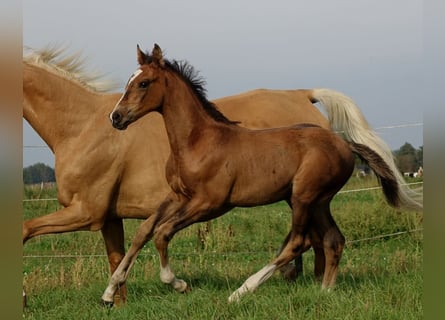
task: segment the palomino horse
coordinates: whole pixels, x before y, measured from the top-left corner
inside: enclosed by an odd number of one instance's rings
[[[329,288],[334,285],[345,239],[332,218],[329,205],[332,199],[350,177],[354,167],[354,152],[366,161],[375,172],[381,183],[388,203],[393,206],[420,210],[423,206],[405,194],[389,163],[394,159],[382,156],[365,145],[352,141],[348,142],[332,131],[313,125],[297,125],[289,127],[261,130],[252,130],[240,127],[228,119],[206,98],[201,78],[197,78],[192,67],[186,63],[171,62],[163,58],[161,50],[156,44],[151,55],[144,54],[138,47],[138,60],[140,67],[130,78],[125,92],[110,115],[112,126],[123,131],[132,123],[148,113],[156,111],[163,116],[171,150],[166,169],[167,180],[172,190],[159,207],[157,214],[150,217],[141,224],[126,255],[112,276],[102,298],[105,303],[111,304],[117,287],[124,283],[137,255],[147,241],[154,237],[154,242],[160,256],[161,270],[161,280],[172,285],[177,291],[184,292],[187,288],[185,281],[176,278],[169,265],[167,250],[169,242],[178,231],[194,223],[210,220],[220,216],[237,206],[247,207],[272,203],[281,200],[286,200],[292,210],[291,229],[278,256],[270,263],[251,277],[229,297],[229,301],[235,301],[246,292],[253,291],[277,270],[312,246],[325,252],[325,263],[322,288]],[[344,135],[353,139],[355,134],[365,131],[365,137],[375,136],[367,127],[351,129],[362,117],[358,109],[331,108],[330,119],[344,120]],[[347,120],[351,117],[358,117],[354,123]],[[378,152],[384,154],[385,147],[380,147]]]
[[[123,218],[145,219],[153,215],[170,190],[165,178],[165,165],[170,151],[163,121],[159,115],[155,114],[145,117],[122,134],[111,127],[107,119],[110,110],[117,102],[121,94],[105,93],[108,86],[92,75],[85,72],[82,61],[77,54],[68,56],[59,48],[49,48],[32,52],[25,57],[23,63],[23,116],[43,139],[55,154],[55,169],[59,201],[64,208],[50,214],[25,221],[23,225],[23,243],[38,235],[85,230],[101,230],[105,242],[111,273],[116,269],[125,254],[124,241]],[[328,105],[332,103],[343,103],[340,95],[328,90],[268,90],[262,89],[219,99],[214,101],[224,112],[244,126],[251,128],[266,128],[289,125],[298,122],[307,122],[329,128],[328,121],[311,102],[326,100]],[[120,290],[120,299],[125,300],[126,294],[124,285]]]

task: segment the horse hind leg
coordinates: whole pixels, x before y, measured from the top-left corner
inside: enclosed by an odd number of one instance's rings
[[[292,261],[285,265],[280,268],[279,270],[283,278],[288,281],[295,281],[298,277],[299,276],[303,274],[303,262],[302,255],[298,255],[294,260],[292,264]],[[292,232],[289,232],[284,241],[278,253],[278,255],[279,255],[289,240],[291,233]]]
[[[237,302],[245,293],[255,291],[258,287],[272,276],[276,270],[280,270],[284,267],[287,267],[291,260],[301,256],[306,251],[310,248],[310,241],[300,235],[296,237],[291,237],[282,251],[274,260],[246,280],[241,287],[240,287],[229,296],[229,302]]]
[[[316,262],[314,270],[316,276],[319,277],[323,276],[322,285],[322,289],[329,289],[334,287],[338,272],[338,268],[342,254],[345,242],[345,239],[334,220],[330,211],[329,203],[325,203],[316,208],[312,221],[310,233],[311,233],[311,238],[315,239],[317,250],[322,250],[324,253],[324,260],[317,265]]]
[[[314,251],[314,277],[321,280],[324,274],[325,267],[326,261],[325,253],[322,240],[317,232],[316,227],[312,222],[309,231],[309,236],[312,247]]]
[[[122,219],[114,219],[112,220],[106,220],[101,230],[103,238],[105,243],[111,274],[115,271],[125,255],[124,238],[124,232]],[[124,283],[118,287],[118,289],[114,296],[114,305],[119,305],[125,303],[127,298],[127,293],[126,284]]]
[[[251,276],[236,290],[230,295],[229,302],[234,302],[239,301],[240,297],[248,292],[253,292],[263,283],[271,277],[275,271],[281,268],[310,248],[310,241],[306,238],[309,236],[306,231],[309,217],[309,205],[296,200],[292,206],[293,210],[292,227],[291,232],[289,233],[287,241],[284,247],[278,256],[273,261]]]
[[[303,204],[298,213],[294,213],[294,217],[291,231],[286,238],[284,247],[281,252],[275,260],[247,279],[229,298],[229,302],[238,301],[241,296],[248,292],[253,292],[263,283],[272,276],[275,270],[279,269],[286,265],[293,259],[300,256],[313,245],[315,252],[315,259],[314,272],[317,278],[323,276],[322,285],[322,289],[331,289],[335,284],[339,264],[344,246],[345,240],[334,220],[331,214],[328,202],[313,207],[311,211],[307,210],[307,206]],[[306,228],[309,232],[305,232]],[[311,213],[310,220],[308,219]]]
[[[322,239],[317,231],[317,227],[311,224],[309,231],[309,236],[305,238],[305,247],[310,248],[311,246],[314,251],[314,274],[315,278],[322,280],[324,273],[326,265],[326,260],[325,251]],[[299,275],[303,273],[303,265],[302,256],[304,255],[298,255],[294,260],[295,264],[290,263],[279,269],[284,279],[290,281],[294,281]],[[282,247],[283,249],[290,236],[290,233],[289,233]]]
[[[291,262],[290,262],[279,269],[280,272],[283,278],[284,279],[288,281],[295,281],[298,277],[299,276],[303,274],[303,257],[304,256],[300,255],[294,259],[293,263]],[[277,255],[281,252],[286,245],[289,240],[291,233],[292,232],[289,232],[286,237],[280,249],[279,250]],[[292,211],[292,206],[289,200],[288,199],[287,203],[289,206]]]
[[[314,274],[316,278],[321,278],[323,275],[325,267],[325,254],[323,248],[322,242],[316,233],[312,232],[310,236],[305,238],[306,244],[308,247],[312,246],[314,251]],[[297,277],[303,274],[303,255],[299,255],[294,259],[294,263],[290,263],[280,268],[280,271],[284,279],[290,281],[295,281]],[[280,253],[283,249],[289,240],[291,232],[289,232],[285,239],[283,244],[278,253]],[[287,201],[291,209],[292,207],[290,201]]]
[[[334,287],[337,277],[338,272],[338,268],[344,247],[345,239],[336,226],[326,233],[323,241],[326,260],[325,267],[325,271],[322,282],[322,289],[329,289]]]

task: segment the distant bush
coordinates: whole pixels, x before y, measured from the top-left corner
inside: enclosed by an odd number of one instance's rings
[[[419,147],[419,149],[415,149],[410,143],[406,142],[406,143],[399,148],[399,149],[394,151],[395,156],[397,161],[397,165],[402,173],[407,172],[417,172],[419,167],[423,166],[423,146]]]
[[[24,184],[34,184],[51,182],[55,182],[55,174],[54,169],[42,163],[37,163],[27,167],[23,169],[23,180]]]

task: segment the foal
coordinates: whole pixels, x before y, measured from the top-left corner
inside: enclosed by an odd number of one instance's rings
[[[166,178],[172,190],[159,207],[157,215],[149,218],[141,224],[128,252],[111,278],[109,284],[102,297],[104,302],[111,304],[113,295],[119,285],[124,283],[130,269],[143,245],[153,237],[161,261],[161,280],[172,285],[176,290],[182,292],[187,289],[187,284],[182,280],[176,278],[169,265],[167,251],[169,242],[178,231],[194,223],[210,220],[220,216],[236,206],[247,207],[268,204],[285,199],[292,210],[292,224],[279,255],[270,263],[251,277],[229,297],[230,301],[238,300],[241,295],[254,290],[277,270],[308,249],[310,245],[324,252],[325,260],[322,287],[328,288],[334,285],[345,239],[332,218],[329,206],[332,199],[350,177],[354,167],[353,152],[363,158],[375,172],[383,187],[383,191],[389,204],[395,206],[416,206],[401,194],[398,182],[391,169],[378,153],[364,145],[353,142],[347,142],[331,131],[312,125],[298,125],[291,127],[263,130],[251,130],[240,127],[223,116],[205,97],[201,79],[197,78],[191,66],[164,60],[161,50],[156,44],[150,57],[137,48],[140,67],[131,77],[125,92],[110,116],[113,126],[123,131],[130,124],[149,112],[156,111],[162,114],[167,131],[171,152],[166,168]]]

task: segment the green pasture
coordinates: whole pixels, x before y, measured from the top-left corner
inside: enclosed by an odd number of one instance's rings
[[[23,319],[259,319],[421,319],[423,314],[422,303],[422,259],[423,251],[422,214],[395,210],[387,206],[380,189],[338,194],[332,203],[332,212],[347,241],[340,266],[336,288],[330,292],[322,291],[319,282],[313,278],[313,254],[311,250],[304,254],[304,274],[294,282],[285,282],[278,273],[261,286],[255,293],[248,294],[238,303],[228,304],[227,297],[251,275],[268,263],[275,255],[289,229],[290,213],[285,203],[246,209],[236,209],[210,223],[193,225],[177,234],[170,245],[171,264],[177,276],[187,281],[193,290],[186,294],[179,294],[159,280],[159,261],[152,242],[146,245],[134,266],[127,282],[129,294],[127,305],[107,310],[99,302],[109,278],[108,265],[100,232],[78,232],[37,237],[28,241],[23,250],[23,282],[28,295],[28,305],[23,314]],[[57,201],[33,201],[23,203],[24,220],[51,212],[59,207]],[[55,197],[56,189],[24,188],[24,199],[46,199]],[[343,190],[361,189],[376,186],[377,182],[372,178],[352,178]],[[127,248],[140,221],[125,220]]]

